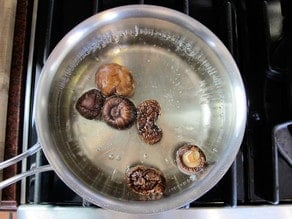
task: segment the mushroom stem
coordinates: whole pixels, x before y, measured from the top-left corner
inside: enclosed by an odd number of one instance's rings
[[[187,151],[187,152],[183,154],[182,159],[185,165],[192,168],[195,167],[199,166],[201,161],[200,157],[200,153],[197,151]]]

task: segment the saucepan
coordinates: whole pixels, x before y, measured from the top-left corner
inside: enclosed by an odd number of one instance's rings
[[[162,7],[146,5],[130,5],[107,10],[91,17],[78,25],[65,36],[55,48],[44,65],[38,85],[35,105],[36,123],[39,143],[33,150],[42,149],[51,166],[42,167],[41,171],[53,169],[60,178],[74,191],[86,200],[103,208],[130,213],[149,213],[160,212],[181,207],[199,198],[214,186],[221,179],[233,162],[240,147],[244,134],[246,119],[246,99],[244,86],[237,65],[228,51],[219,39],[201,23],[182,13]],[[115,127],[105,121],[104,116],[92,118],[85,117],[78,109],[77,104],[82,96],[91,96],[90,92],[102,92],[97,81],[97,72],[110,66],[116,69],[126,69],[132,88],[129,96],[125,97],[115,89],[112,94],[99,93],[104,99],[99,107],[102,111],[106,108],[103,104],[109,99],[117,98],[130,102],[135,111],[131,114],[121,107],[126,116],[132,116],[132,122],[120,128]],[[157,141],[145,141],[142,129],[151,131],[150,135],[161,136]],[[140,121],[144,114],[138,110],[157,116],[153,119],[145,118],[145,123]],[[197,155],[203,163],[199,168],[192,166]],[[83,106],[97,103],[92,100],[83,101]],[[111,77],[115,85],[116,77],[111,75],[100,84],[106,84],[106,80]],[[186,155],[181,159],[181,148],[185,149]],[[148,108],[148,103],[156,106]],[[111,116],[117,115],[116,110]],[[16,159],[22,159],[23,154]]]

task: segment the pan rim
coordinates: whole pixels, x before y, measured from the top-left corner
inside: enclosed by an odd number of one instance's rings
[[[204,194],[215,185],[223,176],[231,165],[240,147],[244,133],[246,121],[246,97],[242,80],[238,69],[231,55],[220,40],[208,29],[203,25],[194,19],[180,12],[159,6],[143,5],[129,5],[110,9],[93,16],[85,20],[70,31],[59,43],[55,48],[49,57],[42,71],[37,88],[36,104],[36,126],[39,139],[46,157],[59,177],[73,190],[78,194],[87,200],[104,208],[130,213],[154,213],[169,210],[180,207],[194,200],[194,196],[198,198]],[[72,41],[77,42],[85,36],[80,33],[79,29],[85,29],[85,32],[90,32],[103,25],[114,22],[120,19],[134,17],[153,17],[163,19],[173,22],[178,25],[183,25],[184,27],[198,36],[219,56],[225,57],[223,64],[233,75],[234,94],[237,119],[234,129],[234,138],[231,143],[233,145],[230,150],[230,154],[226,155],[220,163],[205,177],[204,181],[213,183],[206,185],[199,185],[200,191],[191,191],[188,189],[168,198],[164,198],[156,201],[131,201],[126,204],[123,200],[111,199],[101,194],[93,194],[93,191],[84,183],[79,180],[76,182],[76,177],[60,158],[54,149],[54,144],[49,133],[43,128],[48,126],[49,117],[47,109],[49,104],[48,100],[50,89],[44,84],[50,84],[53,80],[54,74],[63,60],[69,52],[69,48],[64,49],[65,46],[72,45]]]

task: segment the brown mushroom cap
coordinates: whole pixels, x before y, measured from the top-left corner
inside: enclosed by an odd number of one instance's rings
[[[98,88],[99,88],[103,95],[108,96],[115,94],[118,95],[122,96],[126,96],[131,97],[134,93],[135,86],[133,77],[130,71],[124,66],[114,63],[111,63],[100,66],[95,76],[95,81]]]
[[[161,108],[159,104],[156,100],[146,100],[144,101],[138,105],[137,110],[137,123],[138,133],[141,138],[144,142],[152,145],[160,141],[162,137],[163,133],[162,131],[156,124],[157,119],[160,114]]]
[[[198,146],[190,144],[185,144],[177,150],[176,155],[176,162],[178,167],[180,171],[188,175],[191,175],[196,173],[200,171],[205,166],[206,162],[206,157],[204,153]]]
[[[77,111],[84,117],[91,120],[94,119],[98,119],[101,117],[101,113],[103,105],[105,99],[101,93],[101,92],[96,89],[91,89],[83,94],[77,101],[75,106]]]
[[[138,165],[133,167],[126,171],[126,178],[127,184],[131,190],[143,196],[147,200],[156,200],[162,198],[166,185],[166,181],[161,171],[157,169],[152,167],[147,167],[142,165]]]
[[[106,99],[102,112],[102,117],[105,122],[112,127],[113,127],[117,129],[124,129],[128,128],[135,122],[136,118],[136,114],[137,114],[135,105],[128,99],[124,97],[113,96]]]

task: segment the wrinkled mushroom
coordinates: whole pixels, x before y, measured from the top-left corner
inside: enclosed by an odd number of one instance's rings
[[[75,106],[77,111],[84,117],[87,119],[91,120],[94,119],[98,119],[100,118],[103,105],[105,99],[101,93],[101,92],[96,89],[91,89],[83,94],[77,101],[76,106]]]
[[[126,171],[126,178],[127,184],[132,191],[141,195],[147,200],[156,200],[162,198],[166,186],[166,182],[165,178],[160,170],[157,169],[152,167],[147,167],[142,165],[138,165],[131,168]]]
[[[136,108],[134,104],[128,99],[124,97],[113,96],[106,99],[102,112],[102,117],[105,122],[112,127],[118,129],[124,129],[128,128],[135,122],[136,118]]]
[[[156,122],[160,113],[161,109],[159,103],[155,100],[146,100],[144,101],[138,105],[137,110],[137,125],[138,133],[141,138],[144,142],[152,145],[160,141],[162,137],[163,133],[161,129],[156,125]]]
[[[108,96],[115,94],[118,95],[131,97],[134,93],[134,87],[135,89],[134,81],[133,77],[130,71],[124,66],[115,63],[111,63],[100,66],[95,76],[95,81],[98,88],[99,88],[103,95]]]
[[[196,173],[200,171],[205,166],[206,162],[206,157],[204,153],[198,146],[190,144],[185,144],[177,150],[176,155],[176,162],[178,167],[180,171],[188,175],[191,175]]]

